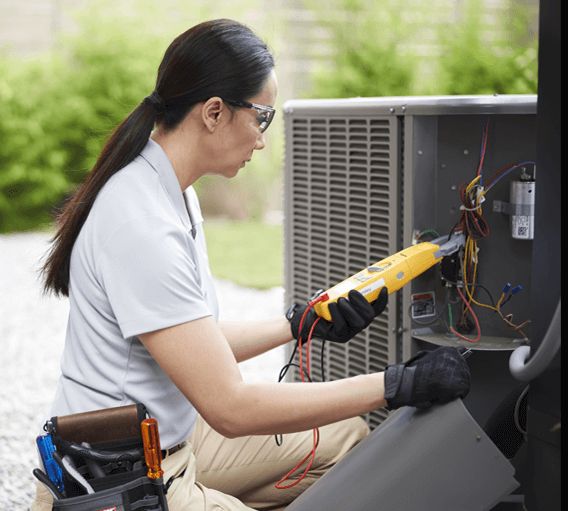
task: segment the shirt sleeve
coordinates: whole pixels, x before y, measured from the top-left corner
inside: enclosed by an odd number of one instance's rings
[[[183,323],[212,315],[201,290],[198,268],[186,234],[177,226],[156,218],[142,218],[134,222],[130,222],[115,231],[105,243],[100,260],[101,281],[121,331],[125,338]]]

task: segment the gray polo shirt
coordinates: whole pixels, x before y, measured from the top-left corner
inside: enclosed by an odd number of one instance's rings
[[[211,315],[218,320],[218,305],[208,262],[200,208],[195,192],[191,186],[183,194],[171,163],[159,144],[150,139],[139,156],[110,179],[99,193],[73,248],[70,269],[70,310],[61,368],[62,372],[52,408],[52,416],[74,413],[141,402],[158,421],[162,448],[168,448],[185,439],[191,431],[196,418],[195,409],[153,359],[140,341],[137,335]]]

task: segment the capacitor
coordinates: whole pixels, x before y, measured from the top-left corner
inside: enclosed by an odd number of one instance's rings
[[[532,240],[534,237],[534,216],[535,194],[535,173],[530,174],[524,167],[519,180],[511,181],[510,186],[511,229],[511,234],[514,239],[525,240]]]

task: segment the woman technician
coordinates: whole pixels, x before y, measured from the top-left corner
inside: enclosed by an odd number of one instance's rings
[[[408,364],[393,366],[386,371],[326,383],[252,384],[243,382],[236,364],[297,338],[304,306],[297,305],[284,317],[253,324],[218,323],[218,305],[208,264],[200,208],[192,185],[204,174],[216,174],[231,178],[265,145],[264,133],[273,118],[277,89],[273,58],[264,43],[246,27],[231,20],[214,20],[195,26],[172,41],[159,67],[155,90],[118,126],[104,147],[91,173],[62,211],[54,241],[44,267],[45,289],[70,298],[70,312],[60,379],[51,415],[61,415],[142,402],[159,423],[162,448],[168,448],[163,462],[164,480],[175,478],[167,494],[170,510],[271,509],[287,505],[369,432],[359,416],[379,407],[445,401],[466,393],[470,382],[466,364],[454,351],[435,352]],[[357,292],[333,307],[333,322],[318,322],[314,335],[344,343],[368,325],[386,306],[386,291],[371,305]],[[320,438],[314,463],[304,480],[286,490],[277,489],[274,484],[312,448],[312,428],[320,427]],[[49,496],[40,490],[32,509],[49,509]],[[301,329],[304,337],[315,319],[311,311]],[[276,446],[272,434],[287,433],[282,446]],[[436,377],[449,367],[453,377]]]

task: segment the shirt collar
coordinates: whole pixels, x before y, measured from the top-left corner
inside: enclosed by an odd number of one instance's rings
[[[154,170],[158,174],[159,178],[167,193],[178,215],[184,224],[188,229],[192,230],[193,228],[188,209],[190,205],[187,205],[180,185],[172,165],[166,154],[160,145],[150,138],[140,155]]]

